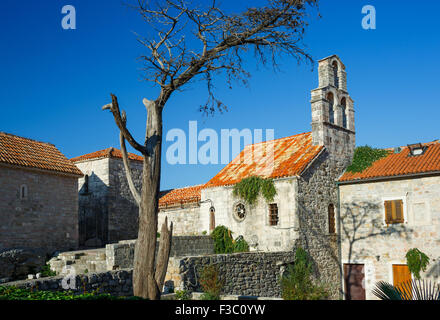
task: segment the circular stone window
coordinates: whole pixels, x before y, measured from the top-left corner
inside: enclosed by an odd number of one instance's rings
[[[240,221],[240,222],[244,220],[246,216],[246,209],[244,204],[243,203],[239,203],[234,206],[234,216],[236,219],[236,220]]]

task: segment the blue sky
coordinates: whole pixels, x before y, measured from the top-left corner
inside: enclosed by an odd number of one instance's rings
[[[136,58],[144,52],[133,33],[147,34],[148,29],[136,13],[122,5],[120,0],[45,0],[1,0],[0,5],[0,38],[2,45],[0,52],[0,130],[25,137],[53,143],[69,158],[113,146],[118,147],[118,131],[109,112],[101,112],[101,106],[109,102],[109,93],[117,93],[121,106],[127,111],[130,127],[135,137],[142,141],[145,127],[145,110],[141,102],[143,97],[154,98],[157,91],[149,83],[141,81],[141,65]],[[389,147],[429,141],[440,138],[438,127],[440,112],[438,93],[440,37],[439,19],[440,3],[436,1],[358,0],[326,1],[320,4],[321,20],[313,16],[305,38],[305,44],[315,60],[337,53],[347,67],[348,91],[354,101],[357,145],[370,145],[378,147]],[[188,131],[188,120],[198,121],[198,129],[213,128],[219,133],[221,129],[274,128],[276,138],[310,131],[310,90],[317,87],[317,69],[305,64],[298,65],[291,59],[281,59],[281,72],[275,73],[270,69],[256,67],[253,59],[250,55],[247,61],[252,75],[248,89],[237,84],[232,91],[219,81],[216,94],[229,106],[229,112],[211,117],[204,117],[197,108],[207,100],[205,87],[197,83],[172,97],[164,111],[164,131],[176,128]],[[217,173],[224,165],[169,165],[163,160],[161,189],[204,183]],[[61,8],[65,5],[75,5],[77,17],[77,30],[63,30],[61,26]],[[362,6],[375,5],[377,13],[377,30],[365,30],[361,28]],[[226,10],[238,10],[233,1],[223,0]],[[164,142],[164,152],[171,142]]]

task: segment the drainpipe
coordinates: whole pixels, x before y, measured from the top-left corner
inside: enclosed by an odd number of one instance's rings
[[[339,264],[340,280],[341,290],[339,291],[339,295],[340,299],[344,299],[343,295],[344,285],[343,265],[342,262],[342,250],[341,229],[341,221],[340,217],[341,217],[340,213],[341,209],[340,198],[340,185],[338,181],[335,182],[337,189],[337,227],[338,225],[337,230],[338,254]]]

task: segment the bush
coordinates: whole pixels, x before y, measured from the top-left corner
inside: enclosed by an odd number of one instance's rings
[[[264,179],[260,177],[256,176],[251,176],[243,179],[238,183],[234,185],[233,194],[241,198],[251,205],[255,203],[260,193],[265,198],[267,202],[273,201],[274,197],[277,193],[272,179]]]
[[[177,290],[176,293],[176,299],[179,300],[191,300],[192,296],[191,293],[186,290]]]
[[[123,300],[142,299],[138,297],[121,297],[113,296],[109,294],[97,294],[97,292],[85,293],[76,295],[71,291],[47,291],[28,289],[22,289],[14,287],[10,287],[0,286],[0,300]]]
[[[421,271],[426,271],[426,269],[429,263],[430,259],[427,255],[418,249],[416,248],[411,248],[406,254],[406,258],[408,267],[410,271],[414,276],[416,279],[420,280],[421,277],[420,274]]]
[[[46,264],[46,265],[42,267],[41,272],[41,276],[43,277],[47,277],[56,276],[56,272],[55,272],[50,269],[50,265],[48,264]]]
[[[281,279],[282,298],[285,300],[318,300],[327,299],[329,295],[326,288],[322,285],[314,284],[312,278],[313,266],[306,251],[301,248],[297,248],[295,255],[295,260],[293,265],[289,265],[285,273]]]
[[[232,236],[232,232],[224,226],[218,226],[212,231],[211,236],[214,241],[214,250],[216,254],[232,253],[237,252],[245,252],[249,251],[249,246],[242,236],[236,237],[238,238],[234,240]]]
[[[222,279],[220,279],[219,271],[216,265],[211,264],[206,266],[202,270],[200,277],[200,284],[205,294],[203,295],[206,299],[203,300],[220,300],[220,294],[224,284]]]

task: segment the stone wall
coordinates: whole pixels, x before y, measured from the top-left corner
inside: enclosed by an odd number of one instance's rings
[[[85,292],[89,293],[96,290],[99,293],[107,293],[116,296],[133,296],[132,276],[132,272],[131,268],[126,270],[121,270],[96,273],[91,273],[78,275],[67,281],[65,279],[65,284],[72,285],[71,290],[76,294],[81,294]],[[64,291],[63,286],[63,282],[64,276],[58,276],[54,277],[50,277],[37,279],[10,282],[2,284],[4,286],[13,286],[24,289],[32,289],[54,291]]]
[[[222,294],[229,294],[274,297],[281,297],[281,290],[279,280],[282,272],[288,264],[294,263],[294,251],[288,252],[278,252],[266,253],[254,252],[216,255],[193,257],[176,258],[170,263],[168,272],[167,279],[173,282],[176,290],[183,289],[190,291],[202,291],[199,282],[201,272],[204,266],[212,264],[216,265],[224,282],[224,286]]]
[[[79,169],[83,172],[85,176],[78,179],[79,207],[79,242],[80,246],[87,246],[98,247],[107,243],[108,235],[108,194],[110,179],[108,170],[109,166],[109,158],[97,159],[75,163]],[[88,186],[85,185],[86,176],[88,176]]]
[[[321,154],[301,177],[298,184],[298,225],[299,237],[296,242],[296,246],[300,246],[308,251],[315,264],[315,275],[325,281],[335,285],[332,293],[334,298],[338,298],[341,291],[340,283],[341,279],[339,258],[338,233],[338,226],[336,222],[336,234],[329,234],[329,218],[328,213],[330,204],[337,208],[338,200],[337,189],[335,183],[336,178],[342,173],[347,163],[335,161],[326,151]],[[336,211],[335,209],[335,222],[337,220]]]
[[[18,169],[0,166],[0,248],[13,248],[17,247],[44,248],[49,252],[56,250],[67,250],[77,248],[78,244],[78,195],[77,191],[78,181],[77,177],[73,177],[48,173],[42,171]],[[23,185],[27,186],[27,196],[21,200],[20,190]]]
[[[123,163],[123,160],[118,158],[110,158],[109,160],[110,184],[108,196],[108,201],[109,205],[108,209],[109,213],[108,222],[109,235],[108,239],[110,243],[122,240],[127,240],[137,238],[138,232],[138,222],[139,210],[135,201],[129,188]],[[139,161],[130,161],[131,171],[134,183],[137,190],[141,191],[142,181],[143,163]]]
[[[233,195],[233,186],[228,186],[202,189],[202,200],[210,199],[212,203],[208,201],[201,204],[200,210],[201,230],[209,230],[210,219],[209,210],[212,204],[215,209],[215,222],[216,226],[223,225],[230,229],[234,238],[242,235],[249,244],[251,250],[272,251],[283,251],[292,250],[294,242],[297,237],[294,227],[295,212],[296,208],[297,180],[294,176],[290,178],[273,180],[277,193],[272,203],[276,203],[278,207],[278,225],[272,226],[269,223],[269,205],[264,198],[260,196],[254,205],[249,205],[239,198]],[[235,218],[234,208],[237,203],[242,203],[245,205],[246,215],[245,220],[239,221]]]
[[[410,248],[417,248],[426,253],[431,260],[426,272],[422,273],[422,277],[431,279],[436,282],[440,282],[440,177],[432,177],[405,179],[340,185],[341,209],[342,263],[353,263],[364,264],[366,299],[377,299],[371,292],[377,281],[385,281],[393,283],[392,264],[406,264],[405,254]],[[404,223],[388,225],[385,224],[385,214],[384,201],[402,199],[403,205]]]
[[[177,206],[169,208],[161,208],[158,215],[158,226],[161,227],[166,216],[168,220],[168,223],[173,222],[173,233],[177,236],[196,235],[200,235],[204,231],[210,231],[207,229],[203,229],[201,225],[200,214],[200,206],[197,204],[185,204],[183,207]]]
[[[212,238],[209,236],[177,236],[173,237],[170,255],[170,257],[176,257],[190,255],[205,255],[214,253],[214,244]],[[116,244],[110,244],[106,246],[106,252],[107,270],[114,270],[120,268],[133,268],[134,252],[136,240],[129,240],[127,241],[122,241]],[[156,247],[158,250],[158,242]]]

